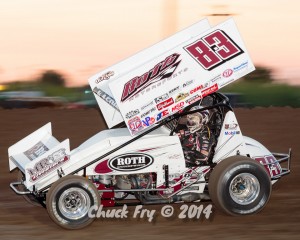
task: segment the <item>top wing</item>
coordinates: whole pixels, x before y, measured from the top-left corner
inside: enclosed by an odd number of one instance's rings
[[[146,63],[160,56],[165,53],[174,48],[183,42],[185,42],[194,37],[198,36],[202,33],[210,28],[210,26],[207,19],[204,19],[166,39],[165,39],[154,45],[102,71],[97,73],[89,79],[89,83],[94,94],[101,111],[109,128],[113,127],[125,121],[119,110],[118,106],[109,87],[109,83],[130,72],[136,69],[142,67]]]
[[[232,18],[212,28],[200,21],[202,28],[191,26],[187,32],[189,36],[180,33],[174,35],[170,38],[163,41],[106,70],[106,74],[111,77],[109,81],[103,80],[93,87],[90,80],[91,88],[98,91],[98,99],[104,100],[106,104],[110,104],[110,111],[116,111],[120,121],[124,121],[132,135],[139,133],[159,122],[166,117],[171,115],[204,97],[247,74],[255,69],[235,24]],[[103,74],[97,77],[103,79]],[[107,115],[106,120],[113,115]],[[92,81],[97,82],[97,78]],[[108,112],[106,108],[104,114]],[[104,107],[100,105],[101,110]]]

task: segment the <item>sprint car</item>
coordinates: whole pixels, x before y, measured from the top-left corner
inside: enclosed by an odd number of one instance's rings
[[[244,215],[256,213],[263,209],[270,198],[272,187],[280,178],[290,172],[291,149],[287,154],[271,152],[257,141],[243,135],[239,124],[227,97],[217,90],[252,71],[254,67],[234,24],[231,19],[213,28],[204,20],[121,62],[96,74],[89,79],[89,83],[109,128],[96,134],[71,151],[68,138],[60,143],[53,135],[51,123],[46,124],[10,147],[8,151],[10,171],[18,169],[18,181],[9,184],[13,191],[32,203],[46,207],[50,217],[58,225],[67,229],[77,229],[85,227],[92,223],[94,219],[89,217],[90,207],[112,207],[127,204],[161,204],[191,202],[210,200],[222,211],[231,215]],[[182,92],[187,93],[176,102],[176,97]],[[280,166],[284,161],[286,166]]]

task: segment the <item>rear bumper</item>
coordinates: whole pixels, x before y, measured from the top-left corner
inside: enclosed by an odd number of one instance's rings
[[[22,185],[24,186],[25,185],[21,182],[12,182],[11,184],[10,182],[10,187],[16,194],[21,195],[25,195],[33,193],[29,191],[21,191],[16,187]]]

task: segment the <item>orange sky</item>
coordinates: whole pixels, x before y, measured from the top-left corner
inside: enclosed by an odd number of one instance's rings
[[[15,80],[26,80],[31,79],[44,70],[53,69],[61,72],[67,76],[69,86],[86,84],[89,77],[99,71],[121,60],[202,19],[207,17],[212,25],[219,23],[228,18],[224,16],[210,16],[214,13],[231,13],[233,16],[254,63],[267,66],[276,69],[277,77],[288,83],[300,85],[300,23],[300,1],[294,0],[287,1],[283,0],[262,1],[254,0],[157,0],[108,0],[10,0],[0,2],[0,83]]]

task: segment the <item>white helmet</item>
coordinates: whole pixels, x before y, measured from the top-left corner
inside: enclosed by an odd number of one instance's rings
[[[203,110],[205,111],[197,112],[192,114],[188,114],[187,117],[187,122],[186,124],[190,132],[193,133],[201,129],[203,125],[207,123],[208,121],[209,111],[207,110]],[[189,110],[191,111],[199,109],[199,107],[194,107]]]

